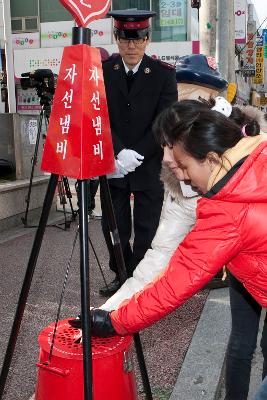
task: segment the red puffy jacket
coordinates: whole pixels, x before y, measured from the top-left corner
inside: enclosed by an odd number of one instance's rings
[[[232,274],[243,283],[248,291],[263,307],[267,307],[267,142],[265,141],[258,145],[246,159],[242,165],[219,192],[210,198],[201,198],[198,203],[196,225],[179,246],[175,252],[164,272],[142,290],[121,305],[119,309],[111,313],[112,324],[118,333],[123,334],[135,332],[148,326],[170,313],[208,283],[212,278],[225,264]]]

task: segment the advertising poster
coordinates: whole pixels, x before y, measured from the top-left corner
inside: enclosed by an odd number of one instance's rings
[[[160,0],[159,4],[160,16],[160,27],[180,26],[184,26],[186,22],[186,8],[187,4],[185,0]]]
[[[37,96],[35,88],[30,88],[25,90],[21,89],[23,88],[17,87],[16,92],[17,108],[17,112],[20,114],[39,114],[41,110],[40,101],[39,97]]]
[[[58,74],[60,66],[62,54],[64,47],[58,48],[50,48],[32,49],[18,50],[14,50],[14,64],[15,74],[16,78],[20,78],[22,73],[29,72],[33,71],[37,69],[51,69],[54,74]]]

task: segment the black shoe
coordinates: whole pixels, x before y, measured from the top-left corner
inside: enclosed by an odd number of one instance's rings
[[[117,277],[114,280],[106,286],[103,287],[99,290],[99,294],[103,296],[108,297],[114,294],[120,287],[121,286],[119,281]]]

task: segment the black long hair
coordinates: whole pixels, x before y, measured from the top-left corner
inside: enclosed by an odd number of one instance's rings
[[[167,145],[171,147],[177,143],[181,143],[186,152],[196,159],[200,160],[204,160],[209,152],[215,152],[220,156],[228,149],[235,146],[243,136],[242,132],[242,128],[245,124],[246,135],[251,136],[259,135],[260,129],[258,122],[250,118],[237,107],[234,107],[231,116],[228,118],[215,110],[211,110],[212,102],[203,102],[195,100],[183,100],[174,104],[159,115],[154,124],[154,130],[160,141],[163,146]]]

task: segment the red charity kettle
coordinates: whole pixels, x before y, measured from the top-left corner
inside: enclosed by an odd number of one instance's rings
[[[81,338],[81,331],[70,326],[67,320],[60,320],[58,324],[54,341],[52,357],[48,363],[55,323],[48,326],[39,334],[38,340],[40,347],[40,353],[38,367],[37,381],[35,395],[35,400],[84,400],[83,353]],[[107,338],[92,337],[92,358],[93,380],[93,400],[137,400],[137,395],[135,378],[132,361],[132,351],[133,341],[132,336],[122,337],[118,336]]]

